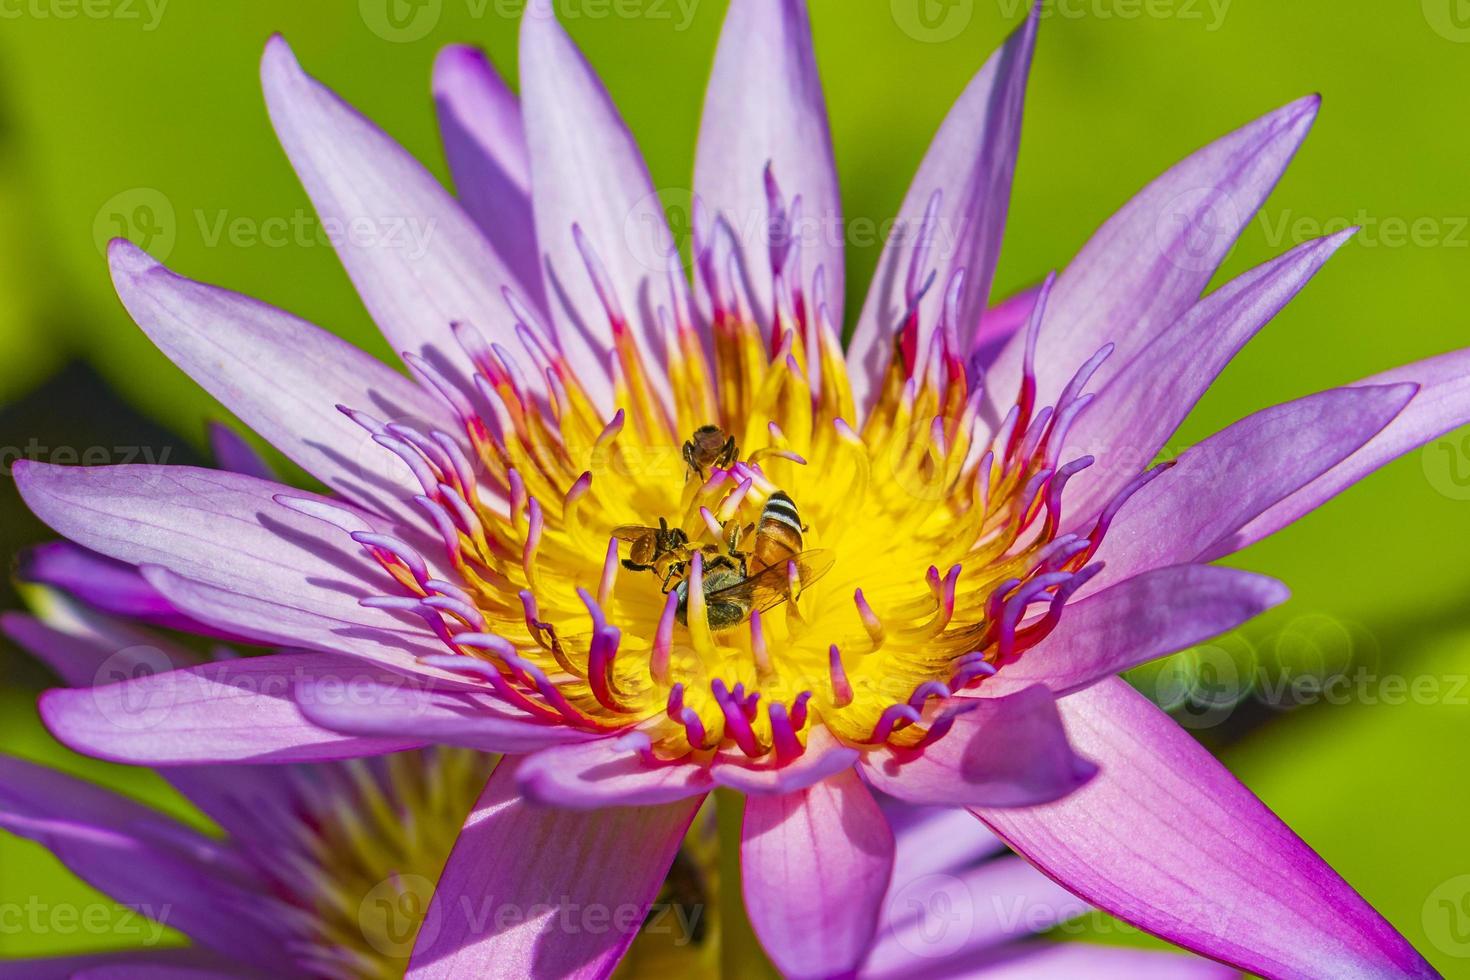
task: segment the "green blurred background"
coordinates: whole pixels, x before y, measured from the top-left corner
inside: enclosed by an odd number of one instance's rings
[[[180,462],[203,453],[203,420],[221,412],[135,330],[112,295],[99,245],[122,230],[188,275],[263,296],[381,355],[388,355],[329,247],[313,238],[279,247],[215,236],[221,221],[293,220],[310,206],[271,133],[258,89],[257,58],[269,33],[284,32],[306,67],[358,105],[443,176],[427,83],[434,52],[446,42],[478,42],[513,77],[518,0],[424,0],[400,31],[385,29],[384,0],[0,0],[0,452],[66,461],[56,450],[101,446],[118,462],[125,446]],[[1183,446],[1257,408],[1470,343],[1470,314],[1462,300],[1470,271],[1470,134],[1463,100],[1470,82],[1470,4],[1457,0],[1348,5],[1328,0],[1049,0],[1037,54],[999,291],[1019,289],[1066,261],[1100,222],[1145,182],[1200,144],[1311,90],[1325,95],[1324,111],[1301,156],[1225,266],[1230,276],[1309,237],[1355,222],[1365,229],[1230,368],[1176,440]],[[1470,438],[1458,434],[1402,460],[1238,561],[1288,582],[1294,600],[1236,636],[1134,678],[1182,719],[1449,976],[1470,976],[1470,855],[1466,837],[1470,648]],[[810,0],[849,218],[881,223],[894,212],[930,136],[960,88],[1022,14],[1021,0]],[[567,26],[602,72],[642,144],[659,187],[688,188],[701,96],[725,0],[557,0]],[[183,813],[156,778],[67,756],[39,727],[32,701],[48,677],[10,649],[0,654],[0,749],[75,770]],[[35,846],[0,838],[0,907],[103,902]],[[116,914],[107,930],[0,928],[0,957],[135,945]],[[7,558],[46,533],[24,513],[8,480],[0,485],[0,542]],[[1346,697],[1281,694],[1282,679],[1349,678]],[[878,253],[871,242],[851,250],[852,310]]]

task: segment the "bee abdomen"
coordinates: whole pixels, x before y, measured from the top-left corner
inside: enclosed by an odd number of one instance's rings
[[[762,512],[754,552],[754,562],[757,568],[763,568],[783,562],[801,553],[804,549],[802,522],[795,504],[787,494],[778,490],[768,500]]]

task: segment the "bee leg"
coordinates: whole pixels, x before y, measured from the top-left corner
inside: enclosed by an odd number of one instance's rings
[[[639,564],[630,559],[622,559],[621,563],[624,568],[634,572],[652,570],[652,566]]]
[[[663,579],[662,586],[662,592],[667,595],[677,583],[675,579],[682,574],[683,568],[682,564],[678,565],[671,565],[668,570]]]
[[[683,449],[683,457],[686,463],[686,483],[690,477],[697,473],[702,481],[704,477],[703,469],[697,463],[694,457],[694,450],[691,443],[685,442]]]

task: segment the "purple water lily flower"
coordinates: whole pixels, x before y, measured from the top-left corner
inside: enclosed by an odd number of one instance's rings
[[[840,201],[806,12],[799,0],[734,0],[716,60],[696,162],[691,286],[632,135],[544,0],[523,18],[519,101],[478,54],[451,48],[437,64],[435,87],[458,203],[409,154],[300,69],[283,40],[269,43],[261,69],[271,120],[325,223],[356,230],[336,244],[352,281],[413,379],[271,306],[173,274],[124,241],[110,251],[122,302],[164,353],[331,492],[320,496],[255,477],[176,467],[16,468],[31,509],[77,545],[132,566],[175,611],[222,631],[295,651],[44,696],[42,714],[62,741],[93,755],[151,765],[327,761],[439,743],[505,753],[464,827],[435,898],[445,926],[415,950],[412,974],[606,975],[628,946],[631,930],[559,932],[551,921],[490,924],[453,913],[461,900],[608,906],[652,900],[701,801],[716,786],[744,792],[743,889],[755,931],[780,970],[794,977],[851,973],[868,955],[894,865],[894,838],[870,788],[915,803],[967,808],[1028,860],[1086,900],[1176,944],[1266,976],[1431,976],[1430,966],[1362,899],[1186,733],[1114,675],[1232,628],[1286,597],[1279,583],[1208,564],[1280,529],[1384,463],[1470,418],[1469,352],[1455,353],[1255,413],[1159,468],[1145,469],[1225,364],[1350,236],[1310,241],[1200,298],[1213,273],[1307,134],[1318,100],[1299,100],[1207,146],[1147,186],[1032,295],[984,316],[1006,211],[1037,18],[1035,11],[964,90],[921,166],[846,348]],[[147,725],[117,723],[135,705],[156,706]]]

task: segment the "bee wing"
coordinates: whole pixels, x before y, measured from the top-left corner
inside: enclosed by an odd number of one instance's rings
[[[706,595],[709,602],[733,601],[763,611],[767,610],[790,598],[790,584],[786,562],[767,568],[735,585]],[[806,588],[829,571],[835,562],[826,551],[810,551],[790,559],[796,564],[801,587]]]
[[[639,525],[623,525],[614,528],[611,533],[613,538],[624,541],[632,541],[658,529]]]
[[[813,550],[802,553],[794,559],[797,563],[802,588],[808,587],[827,574],[835,564],[835,560],[830,553],[824,550]]]

